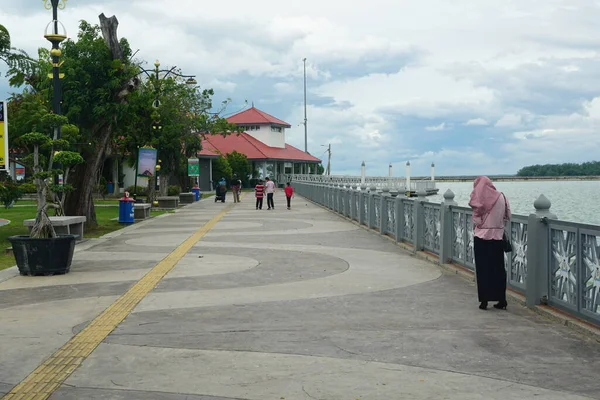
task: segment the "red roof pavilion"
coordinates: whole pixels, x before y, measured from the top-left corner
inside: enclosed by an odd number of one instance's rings
[[[225,137],[221,135],[207,135],[202,141],[202,150],[198,153],[198,157],[205,158],[217,157],[220,155],[225,155],[234,151],[244,154],[252,161],[265,161],[269,160],[312,164],[321,162],[321,160],[299,149],[284,142],[285,137],[284,128],[291,128],[290,124],[258,109],[251,107],[250,109],[240,112],[226,119],[228,122],[243,126],[257,126],[266,127],[270,126],[276,129],[274,136],[280,131],[282,147],[276,146],[271,146],[258,139],[251,133],[244,132],[239,134],[231,134]]]

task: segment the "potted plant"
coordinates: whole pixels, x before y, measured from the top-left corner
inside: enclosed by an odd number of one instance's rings
[[[48,133],[32,132],[21,136],[20,143],[32,152],[27,158],[28,162],[33,168],[34,173],[33,177],[36,188],[37,208],[35,222],[29,235],[12,236],[7,239],[11,242],[17,266],[21,275],[50,275],[67,273],[71,265],[76,239],[76,235],[57,235],[48,214],[50,208],[54,209],[57,215],[64,215],[63,208],[65,193],[74,189],[67,184],[70,170],[84,161],[80,154],[76,152],[65,150],[72,146],[68,139],[52,139],[51,134],[55,132],[57,127],[64,127],[68,137],[75,138],[77,128],[71,125],[66,126],[67,118],[53,114],[47,114],[42,119],[42,125]],[[62,174],[65,184],[54,184],[54,179]],[[61,163],[63,170],[53,169],[55,163]]]

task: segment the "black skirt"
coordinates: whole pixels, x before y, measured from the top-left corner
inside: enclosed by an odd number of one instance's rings
[[[477,283],[479,302],[490,301],[497,301],[502,302],[506,300],[506,284],[507,276],[505,266],[503,244],[502,240],[485,240],[474,236],[474,253],[475,259]]]

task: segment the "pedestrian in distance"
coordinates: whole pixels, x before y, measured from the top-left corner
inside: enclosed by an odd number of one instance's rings
[[[291,208],[291,200],[294,194],[294,190],[290,183],[288,182],[284,190],[285,192],[287,203],[287,209],[290,210]]]
[[[257,210],[262,210],[263,202],[265,187],[262,180],[259,180],[255,187],[256,207]]]
[[[239,203],[240,201],[241,182],[237,176],[238,175],[233,175],[231,183],[231,188],[234,200],[234,203]]]
[[[225,178],[224,177],[218,182],[216,190],[215,202],[220,201],[224,203],[225,201],[227,191],[227,187]]]
[[[274,198],[273,200],[275,189],[275,183],[268,177],[266,177],[265,190],[265,191],[267,195],[267,202],[268,210],[273,210],[274,208]]]
[[[505,245],[511,246],[505,236],[505,222],[509,220],[511,215],[510,205],[504,194],[498,191],[490,179],[486,176],[480,176],[474,182],[474,187],[470,197],[469,205],[473,211],[472,217],[474,232],[474,253],[476,269],[476,276],[480,309],[486,310],[489,301],[497,301],[493,308],[502,309],[507,309],[506,292],[506,282],[507,278],[504,259],[504,252],[510,251]]]

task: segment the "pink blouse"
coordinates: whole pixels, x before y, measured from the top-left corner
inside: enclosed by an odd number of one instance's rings
[[[504,232],[504,228],[505,222],[511,217],[510,205],[503,195],[501,195],[492,208],[487,214],[480,217],[473,216],[474,236],[486,240],[502,240]]]

